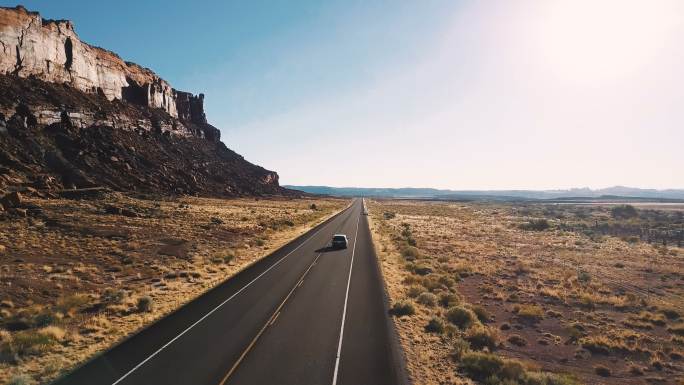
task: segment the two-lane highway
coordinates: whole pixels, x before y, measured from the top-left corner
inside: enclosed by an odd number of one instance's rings
[[[230,384],[355,384],[400,384],[406,382],[402,359],[387,317],[382,282],[366,218],[362,213],[362,200],[357,199],[346,210],[243,271],[219,286],[58,380],[56,384],[120,385],[179,384],[217,385]],[[333,233],[344,233],[349,237],[348,249],[332,250],[328,247]]]

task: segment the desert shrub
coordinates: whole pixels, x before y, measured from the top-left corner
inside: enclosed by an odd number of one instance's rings
[[[439,297],[439,304],[445,308],[449,308],[457,305],[461,303],[461,299],[460,298],[457,294],[453,293],[442,293]]]
[[[90,303],[90,299],[87,295],[83,294],[74,294],[64,297],[60,298],[57,302],[54,308],[56,312],[57,311],[63,314],[71,314]]]
[[[434,292],[442,288],[442,286],[437,279],[433,276],[423,276],[421,282],[421,283],[428,291],[433,292]]]
[[[620,341],[603,336],[598,336],[594,337],[589,337],[581,338],[579,341],[580,346],[585,349],[595,354],[600,354],[609,355],[613,351],[623,351],[628,350],[626,346],[620,342]]]
[[[318,208],[316,204],[314,203],[312,203],[309,207],[310,209],[315,211],[319,209]]]
[[[523,366],[520,362],[513,360],[504,360],[504,363],[498,376],[497,377],[504,379],[504,384],[514,384],[519,381],[524,380],[526,372]]]
[[[418,275],[424,276],[429,274],[432,273],[432,268],[429,267],[424,265],[417,265],[413,267],[413,272]]]
[[[471,307],[472,310],[475,314],[480,322],[485,323],[490,321],[491,317],[487,311],[483,306],[477,305],[475,305]]]
[[[629,205],[619,205],[621,206],[616,206],[611,209],[611,214],[614,219],[627,219],[634,218],[638,216],[638,212],[633,206]]]
[[[544,318],[544,309],[537,305],[519,305],[517,312],[517,316],[521,319],[528,322],[537,322]]]
[[[455,306],[448,309],[446,316],[447,320],[461,329],[464,330],[468,328],[476,322],[477,318],[475,314],[469,309],[462,306]]]
[[[445,287],[449,289],[453,288],[455,286],[456,282],[454,279],[446,276],[441,276],[438,278],[438,282]]]
[[[227,254],[223,256],[223,262],[227,264],[233,261],[235,257],[235,255],[231,253],[227,253]]]
[[[425,327],[425,331],[429,333],[433,333],[440,334],[444,333],[445,327],[445,325],[442,319],[437,317],[433,317],[428,323]]]
[[[148,296],[143,296],[139,298],[138,299],[136,305],[138,312],[149,312],[153,310],[154,305],[152,297]]]
[[[416,247],[412,246],[406,246],[401,249],[400,253],[403,258],[409,261],[413,261],[419,258],[420,258],[420,252]]]
[[[58,318],[54,313],[48,312],[42,312],[34,317],[33,324],[37,327],[44,327],[52,324],[56,322],[57,322]]]
[[[524,223],[519,226],[522,230],[535,231],[542,231],[546,230],[550,228],[550,224],[547,220],[542,218],[543,219],[534,219],[527,221],[529,222]]]
[[[588,284],[591,280],[591,275],[587,272],[583,270],[579,270],[577,274],[577,281],[582,284]]]
[[[460,367],[468,377],[481,381],[493,376],[497,376],[501,371],[504,364],[504,360],[496,355],[490,353],[478,352],[466,352],[461,356],[460,363]]]
[[[525,338],[518,334],[512,334],[512,335],[508,337],[507,341],[512,344],[516,346],[522,347],[527,345],[527,341]]]
[[[498,336],[495,329],[492,329],[481,325],[470,328],[466,334],[465,338],[470,344],[474,349],[480,350],[486,347],[491,351],[495,349],[497,345],[498,340]]]
[[[452,342],[451,357],[455,362],[461,360],[464,354],[470,351],[470,343],[467,341],[459,337],[460,338],[455,338]]]
[[[108,288],[102,293],[100,297],[102,302],[110,304],[118,304],[122,303],[127,293],[123,290],[117,290]]]
[[[420,294],[425,292],[425,288],[421,286],[416,285],[412,285],[407,291],[407,296],[411,298],[415,298],[419,296]]]
[[[592,310],[595,309],[596,305],[595,300],[595,296],[592,295],[587,293],[582,293],[584,294],[580,295],[579,302],[579,306],[583,308],[588,310]]]
[[[56,341],[60,341],[64,339],[66,335],[66,334],[65,330],[59,327],[52,325],[54,326],[47,326],[38,330],[38,333],[47,336],[53,340]]]
[[[32,379],[27,375],[23,374],[18,374],[13,376],[12,376],[7,384],[8,385],[30,385],[34,383]]]
[[[430,307],[434,306],[437,302],[437,296],[431,293],[426,292],[421,294],[417,297],[417,302],[423,305]]]
[[[393,212],[385,212],[384,211],[383,216],[385,220],[390,220],[396,217],[396,214]]]
[[[11,349],[19,355],[34,354],[38,354],[43,352],[51,345],[55,343],[54,337],[48,334],[44,334],[34,330],[28,330],[26,331],[21,331],[14,334],[11,343]]]
[[[395,302],[390,310],[390,313],[395,316],[399,317],[407,315],[408,316],[415,314],[415,309],[414,304],[409,301],[406,300]]]
[[[594,367],[594,370],[597,375],[604,377],[610,377],[611,375],[611,370],[605,366],[601,365],[598,365]]]

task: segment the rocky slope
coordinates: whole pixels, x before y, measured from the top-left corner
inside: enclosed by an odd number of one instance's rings
[[[101,186],[127,191],[204,195],[244,195],[287,194],[288,190],[279,187],[277,174],[250,163],[221,143],[219,130],[207,123],[203,107],[203,96],[176,90],[150,70],[124,61],[115,54],[80,41],[70,21],[43,20],[40,15],[20,7],[0,8],[0,97],[0,189],[10,190],[27,187],[52,190]]]

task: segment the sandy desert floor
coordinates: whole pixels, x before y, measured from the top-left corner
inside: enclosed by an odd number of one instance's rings
[[[483,204],[473,203],[391,201],[369,201],[373,233],[391,301],[394,318],[407,358],[410,374],[416,384],[457,384],[475,382],[486,384],[682,384],[684,373],[684,249],[670,242],[665,245],[653,233],[672,235],[684,230],[681,211],[627,210],[605,206]]]

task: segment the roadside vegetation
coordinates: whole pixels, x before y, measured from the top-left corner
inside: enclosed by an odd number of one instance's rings
[[[676,242],[683,227],[681,206],[664,210],[623,205],[601,206],[562,205],[524,205],[376,200],[368,201],[373,233],[391,303],[402,308],[411,307],[412,312],[392,312],[406,356],[410,375],[415,384],[564,384],[681,384],[684,377],[684,250]]]
[[[22,205],[31,209],[31,215],[0,219],[0,380],[0,384],[45,384],[68,369],[197,296],[344,207],[349,201],[330,199],[216,199],[188,198],[155,200],[109,193],[104,196],[75,200],[22,197]]]

